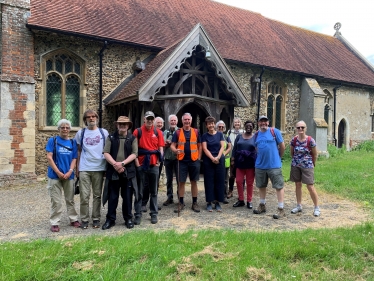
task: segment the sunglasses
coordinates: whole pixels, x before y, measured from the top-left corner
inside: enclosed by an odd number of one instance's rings
[[[222,128],[223,130],[224,126],[218,126],[218,128]]]
[[[305,129],[305,127],[301,126],[299,127],[295,127],[298,129]]]

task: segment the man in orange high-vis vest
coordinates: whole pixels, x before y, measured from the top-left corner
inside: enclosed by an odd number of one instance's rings
[[[175,211],[176,213],[182,210],[185,206],[184,201],[185,185],[188,175],[190,179],[192,198],[193,201],[191,209],[196,212],[200,212],[200,209],[197,203],[198,190],[197,185],[197,181],[199,180],[200,170],[200,161],[202,152],[201,139],[198,130],[191,127],[192,117],[190,113],[184,113],[182,117],[183,128],[179,129],[173,136],[170,148],[177,156],[179,163],[179,174],[177,175],[179,180],[179,190],[178,188],[179,202]]]

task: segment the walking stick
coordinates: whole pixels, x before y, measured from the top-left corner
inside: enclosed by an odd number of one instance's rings
[[[177,183],[177,187],[178,203],[178,218],[180,215],[180,191],[179,193],[180,178],[179,173],[180,175],[179,166],[179,159],[177,159],[177,179],[178,177]]]

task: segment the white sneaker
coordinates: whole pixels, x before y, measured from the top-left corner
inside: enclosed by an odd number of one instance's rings
[[[313,214],[315,217],[319,217],[320,215],[320,209],[319,208],[315,208]]]
[[[293,209],[291,211],[292,214],[296,214],[297,213],[302,212],[302,206],[299,205],[297,206]]]

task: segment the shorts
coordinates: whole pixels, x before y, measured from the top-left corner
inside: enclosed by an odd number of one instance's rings
[[[314,184],[314,168],[305,168],[294,166],[292,166],[290,172],[290,181],[295,182],[302,182],[303,184],[312,185]]]
[[[187,174],[189,177],[191,182],[192,181],[197,181],[199,180],[200,170],[200,160],[195,160],[197,161],[188,160],[190,161],[179,161],[179,181],[184,183],[187,179]]]
[[[256,186],[259,188],[266,188],[268,184],[268,180],[270,179],[273,188],[278,189],[282,189],[284,186],[284,179],[282,174],[282,170],[281,168],[269,169],[257,169],[256,167],[255,172],[255,176]]]

